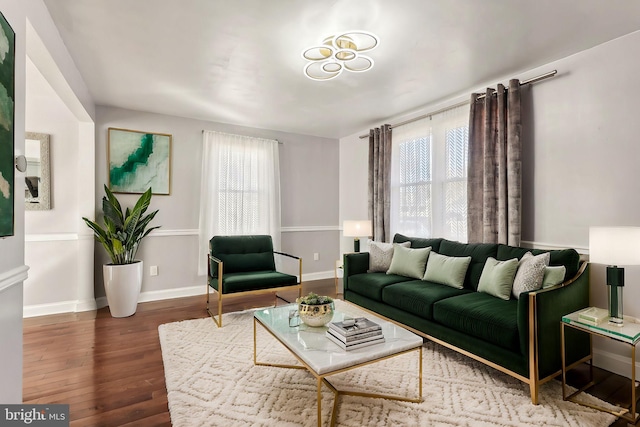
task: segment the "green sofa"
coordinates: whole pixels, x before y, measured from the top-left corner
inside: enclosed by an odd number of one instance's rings
[[[472,257],[461,289],[437,283],[381,272],[369,272],[369,252],[344,254],[344,299],[405,326],[419,335],[464,354],[529,384],[532,402],[537,405],[539,385],[556,377],[561,372],[560,323],[562,315],[587,307],[589,303],[588,263],[580,261],[580,255],[573,249],[544,251],[497,244],[465,244],[444,239],[412,238],[397,234],[394,238],[394,243],[410,242],[411,249],[431,247],[433,252],[452,257]],[[534,255],[550,252],[549,266],[565,266],[566,272],[563,283],[543,289],[525,292],[518,297],[505,300],[477,290],[485,263],[489,257],[503,261],[521,257],[529,251]],[[588,337],[575,331],[566,330],[567,364],[583,359],[590,354],[590,343]]]
[[[271,235],[235,235],[233,236],[214,236],[210,241],[210,251],[207,262],[208,264],[206,310],[218,326],[222,327],[222,308],[223,300],[240,295],[274,293],[287,290],[296,289],[301,297],[302,269],[302,258],[274,250]],[[274,254],[298,260],[299,280],[296,276],[276,271]],[[210,289],[218,294],[218,318],[210,311]]]

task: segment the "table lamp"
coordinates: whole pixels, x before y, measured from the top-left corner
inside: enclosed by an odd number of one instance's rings
[[[624,269],[617,265],[640,265],[640,227],[590,227],[589,236],[589,259],[591,263],[607,264],[606,277],[608,289],[608,295],[609,323],[619,326],[623,326],[623,303]]]
[[[354,252],[360,252],[360,244],[359,237],[367,236],[371,236],[372,224],[370,220],[346,220],[343,224],[343,235],[346,237],[354,237]]]

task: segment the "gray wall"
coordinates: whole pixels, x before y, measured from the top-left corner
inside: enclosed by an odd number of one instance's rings
[[[558,69],[558,76],[533,85],[530,89],[531,100],[526,106],[532,117],[532,124],[528,127],[523,170],[523,245],[547,248],[573,247],[583,254],[588,254],[588,231],[590,226],[605,225],[627,225],[640,226],[640,145],[637,140],[640,133],[639,107],[640,89],[634,82],[640,73],[640,57],[636,54],[640,41],[640,31],[516,76],[503,76],[502,83],[513,77],[524,79]],[[367,216],[366,198],[360,196],[354,200],[350,195],[366,193],[367,155],[367,142],[357,137],[369,130],[365,130],[340,140],[340,187],[349,189],[349,193],[340,193],[340,220]],[[608,341],[595,340],[596,364],[626,376],[630,373],[628,348],[615,345]],[[640,318],[640,271],[640,267],[626,267],[625,314]],[[591,265],[591,305],[607,307],[604,265]],[[448,101],[449,106],[468,98],[469,93],[484,90],[482,86],[469,89],[466,95]],[[442,104],[427,107],[415,116],[446,106]],[[376,124],[400,122],[392,118]],[[349,246],[343,237],[342,250]],[[485,85],[495,87],[495,81]]]
[[[281,186],[282,200],[282,251],[303,256],[303,280],[333,276],[334,263],[339,255],[338,206],[338,140],[237,126],[102,106],[96,108],[96,211],[101,211],[101,199],[104,193],[103,185],[107,180],[107,128],[113,127],[172,134],[171,192],[169,196],[153,195],[151,209],[160,209],[153,224],[163,225],[160,230],[151,234],[141,247],[138,255],[145,263],[142,300],[170,297],[204,292],[206,282],[197,273],[199,200],[203,129],[279,140],[283,143],[280,147]],[[100,266],[106,261],[106,255],[102,249],[96,249],[96,297],[104,296]],[[118,195],[122,203],[132,205],[138,196],[132,195]],[[159,276],[149,276],[150,265],[158,266]],[[313,261],[313,253],[318,253],[319,261]]]

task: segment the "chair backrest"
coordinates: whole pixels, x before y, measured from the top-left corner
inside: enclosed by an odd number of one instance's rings
[[[256,271],[275,271],[275,265],[272,239],[270,235],[243,235],[239,236],[214,236],[210,241],[210,247],[211,255],[219,259],[223,262],[223,273],[230,273]]]

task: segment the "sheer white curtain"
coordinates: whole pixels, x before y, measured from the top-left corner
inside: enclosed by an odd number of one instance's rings
[[[462,106],[393,129],[391,180],[391,234],[400,233],[410,236],[427,237],[440,237],[463,242],[467,240],[467,202],[466,197],[468,154],[468,107]]]
[[[215,235],[232,235],[267,234],[272,236],[275,251],[280,249],[280,230],[281,224],[280,201],[280,182],[278,144],[277,140],[270,140],[203,130],[203,152],[200,197],[199,240],[199,275],[207,274],[206,258],[209,250],[209,240]]]

